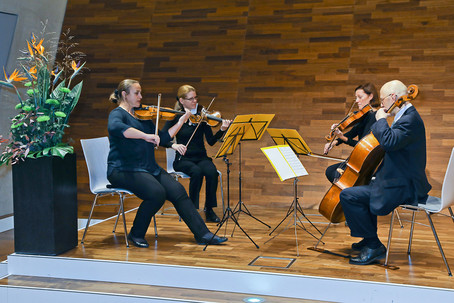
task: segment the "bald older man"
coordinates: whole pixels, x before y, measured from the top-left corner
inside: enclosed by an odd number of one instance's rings
[[[426,162],[426,140],[424,123],[414,106],[409,101],[404,103],[390,112],[387,111],[400,97],[407,94],[407,88],[400,80],[393,80],[383,85],[380,91],[380,99],[383,106],[376,113],[376,122],[372,125],[371,130],[385,152],[383,160],[369,185],[351,187],[343,190],[340,195],[340,200],[352,237],[359,237],[363,238],[360,242],[352,244],[352,249],[359,251],[359,255],[350,257],[350,264],[365,265],[373,263],[384,257],[386,253],[386,249],[379,239],[377,233],[377,215],[387,215],[401,204],[417,205],[426,201],[431,186],[428,182],[425,172]],[[389,116],[395,116],[393,122],[390,127],[385,119]]]

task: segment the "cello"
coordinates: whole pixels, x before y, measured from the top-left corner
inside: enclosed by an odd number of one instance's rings
[[[343,189],[354,186],[365,185],[369,183],[372,177],[382,160],[385,152],[374,135],[371,133],[361,139],[356,145],[347,160],[345,169],[341,176],[333,183],[323,198],[319,206],[319,212],[332,223],[339,223],[345,221],[345,217],[340,202],[340,193]],[[415,85],[410,85],[407,90],[407,95],[402,96],[386,111],[390,112],[396,107],[400,107],[406,102],[415,99],[418,93],[418,87]]]

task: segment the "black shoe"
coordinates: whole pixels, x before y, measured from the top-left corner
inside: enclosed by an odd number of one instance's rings
[[[200,245],[204,245],[208,244],[213,245],[217,245],[227,241],[228,239],[225,237],[220,237],[216,235],[212,235],[214,234],[210,232],[207,232],[202,238],[198,239],[196,237],[196,242]]]
[[[350,257],[350,261],[349,262],[350,264],[361,265],[367,265],[375,262],[380,259],[384,258],[386,254],[386,249],[384,245],[382,244],[379,248],[373,249],[366,246],[362,248],[358,256],[352,257]]]
[[[220,219],[216,214],[212,208],[211,208],[203,210],[205,211],[206,218],[206,222],[210,222],[219,223],[220,221]]]
[[[148,242],[143,238],[140,238],[132,236],[130,232],[127,237],[130,243],[131,241],[133,245],[137,247],[144,248],[148,248],[149,246]]]
[[[359,251],[361,251],[366,245],[366,243],[364,239],[356,243],[353,243],[351,246],[352,250]]]

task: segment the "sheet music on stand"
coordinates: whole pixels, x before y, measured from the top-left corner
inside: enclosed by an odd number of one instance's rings
[[[278,145],[274,146],[268,147],[261,148],[261,149],[268,159],[278,175],[281,181],[306,175],[308,175],[307,171],[291,148],[287,145]]]
[[[307,221],[317,232],[321,234],[317,227],[308,219],[298,201],[298,189],[297,187],[298,177],[308,175],[307,171],[302,164],[295,153],[289,145],[275,145],[277,146],[266,147],[261,149],[268,159],[278,175],[281,181],[293,178],[294,198],[285,216],[269,235],[271,236],[284,221],[291,215],[293,219],[279,233],[268,240],[265,243],[275,238],[280,234],[291,226],[294,226],[297,255],[299,257],[297,228],[298,227],[305,231],[317,240],[320,240],[306,228],[301,220],[300,221],[299,215],[303,216]]]

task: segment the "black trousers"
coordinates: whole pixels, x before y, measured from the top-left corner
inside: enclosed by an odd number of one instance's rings
[[[174,162],[174,169],[190,176],[189,192],[189,196],[197,209],[199,208],[199,198],[204,176],[206,181],[206,193],[205,208],[212,208],[217,206],[217,199],[218,173],[216,167],[210,158],[187,158],[183,157],[179,160]]]
[[[194,207],[192,202],[189,198],[184,187],[165,171],[161,169],[160,175],[156,176],[146,172],[125,172],[114,170],[108,177],[109,182],[115,187],[123,188],[131,191],[138,197],[143,200],[139,207],[132,227],[130,233],[136,237],[144,237],[149,226],[152,218],[163,205],[166,200],[169,200],[174,206],[179,215],[197,239],[209,232],[209,231],[202,218]]]
[[[367,238],[377,237],[377,215],[372,214],[370,210],[370,185],[365,185],[361,186],[356,186],[344,189],[340,194],[340,201],[349,227],[351,231],[351,236]]]
[[[339,178],[341,175],[337,170],[339,167],[343,169],[345,166],[346,165],[345,162],[341,162],[332,165],[326,168],[325,173],[326,176],[328,180],[332,183],[334,183],[335,180],[339,179]]]

